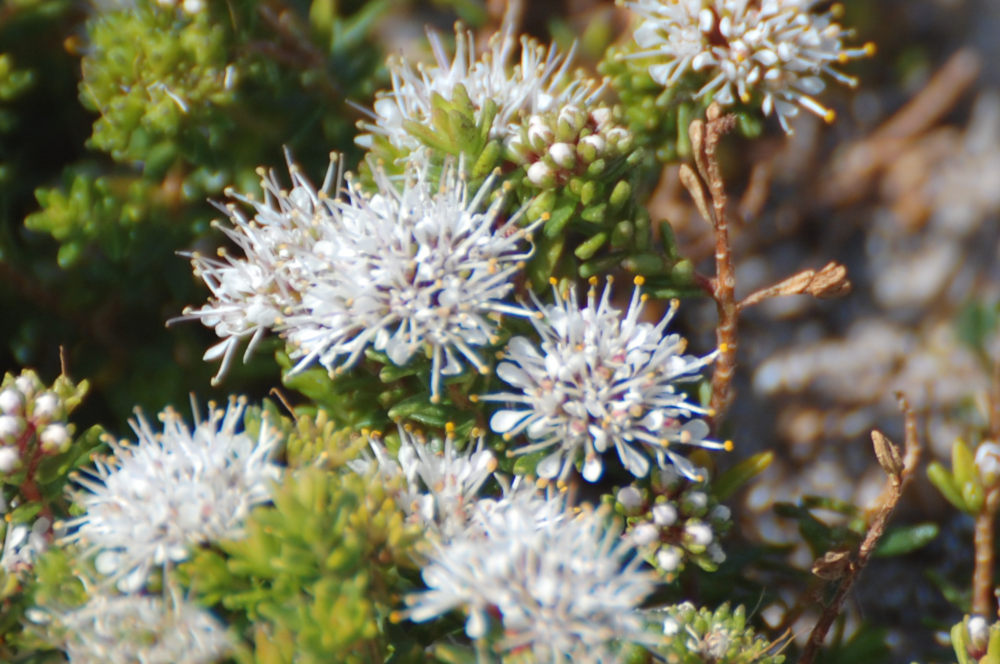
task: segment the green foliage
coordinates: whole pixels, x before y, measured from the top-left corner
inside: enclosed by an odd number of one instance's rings
[[[385,626],[403,581],[399,572],[412,566],[410,553],[419,535],[405,521],[393,498],[401,478],[363,477],[344,466],[364,442],[335,429],[322,412],[315,417],[301,416],[295,425],[288,443],[290,461],[303,466],[291,469],[274,496],[274,505],[256,509],[248,520],[245,539],[221,543],[217,549],[199,551],[180,571],[201,603],[220,606],[240,623],[255,646],[245,662],[371,662],[376,653],[387,653]]]

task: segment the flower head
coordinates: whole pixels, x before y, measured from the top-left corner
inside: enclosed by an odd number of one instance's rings
[[[438,546],[421,574],[429,589],[407,597],[404,616],[421,622],[461,607],[467,614],[466,633],[476,640],[488,634],[489,614],[497,612],[502,620],[504,637],[496,646],[499,650],[530,649],[537,661],[568,662],[614,661],[615,643],[643,641],[643,620],[636,609],[655,586],[655,577],[642,569],[629,541],[618,536],[618,530],[608,527],[602,514],[588,509],[574,515],[567,511],[564,498],[529,499],[524,491],[515,491],[500,501],[486,501],[473,513],[473,524],[464,534]]]
[[[154,596],[97,594],[81,607],[55,615],[56,632],[65,635],[61,647],[72,664],[132,664],[139,661],[148,664],[208,664],[216,661],[232,649],[233,645],[222,624],[208,612],[182,601],[168,601]]]
[[[571,103],[586,106],[600,95],[603,88],[597,81],[568,75],[573,53],[561,55],[554,46],[546,48],[526,37],[521,38],[520,63],[510,66],[517,44],[512,23],[508,22],[490,40],[488,50],[478,57],[473,33],[456,27],[456,52],[450,59],[439,34],[432,32],[428,34],[436,62],[428,66],[421,63],[415,67],[401,57],[389,60],[392,90],[377,93],[371,121],[360,121],[359,127],[368,132],[357,139],[358,144],[369,148],[375,136],[382,136],[394,147],[406,153],[412,153],[421,147],[421,141],[406,128],[411,121],[430,128],[435,95],[451,102],[459,97],[471,104],[476,123],[488,122],[490,138],[505,141],[515,130],[522,114],[542,113]]]
[[[400,425],[399,432],[401,444],[397,456],[393,457],[379,438],[372,438],[370,442],[374,457],[351,465],[357,472],[370,472],[373,460],[379,472],[391,477],[402,474],[406,478],[407,490],[397,498],[401,508],[413,519],[421,523],[433,533],[447,537],[465,528],[481,487],[496,469],[497,463],[492,453],[484,447],[484,440],[480,436],[475,445],[469,444],[464,451],[457,450],[451,426],[444,440],[428,439]]]
[[[834,65],[874,54],[874,45],[869,43],[859,48],[846,48],[841,41],[851,33],[835,22],[833,11],[815,13],[811,9],[819,3],[814,0],[636,0],[625,4],[644,18],[634,35],[640,49],[634,57],[651,57],[658,61],[649,67],[652,78],[664,86],[674,85],[687,71],[706,72],[710,78],[697,93],[698,98],[710,96],[719,104],[728,105],[737,100],[747,103],[758,97],[764,115],[776,114],[783,129],[789,133],[788,118],[796,115],[801,107],[831,122],[836,115],[813,98],[825,88],[823,75],[853,88],[857,80],[834,69]]]
[[[575,289],[562,290],[554,286],[555,303],[542,306],[532,322],[541,339],[540,346],[525,337],[515,337],[508,343],[505,361],[498,366],[496,375],[520,391],[487,395],[479,398],[513,405],[493,414],[490,428],[509,439],[523,432],[534,442],[515,451],[518,455],[553,448],[536,468],[540,477],[563,479],[582,452],[584,478],[593,483],[603,474],[602,453],[614,447],[625,468],[640,478],[650,470],[646,454],[653,454],[659,467],[671,462],[688,478],[700,476],[693,464],[672,449],[676,443],[716,449],[729,446],[705,439],[709,426],[695,416],[708,411],[689,401],[677,384],[697,380],[701,369],[714,359],[715,353],[700,358],[683,354],[687,343],[680,335],[664,333],[677,307],[676,301],[656,326],[640,320],[646,297],[640,294],[640,277],[624,316],[610,304],[611,286],[607,286],[599,299],[592,279],[585,306],[580,309]]]
[[[82,544],[88,554],[97,553],[97,570],[117,580],[121,589],[129,591],[140,589],[153,568],[188,558],[190,546],[210,541],[242,536],[242,525],[252,506],[269,500],[271,484],[279,477],[279,467],[270,459],[280,438],[275,430],[262,420],[257,441],[239,429],[247,401],[233,398],[225,410],[210,407],[208,420],[196,421],[193,430],[184,423],[179,414],[169,408],[161,413],[162,433],[155,432],[140,412],[131,424],[137,436],[136,443],[108,441],[113,455],[95,460],[93,468],[74,478],[85,491],[78,491],[74,499],[85,513],[61,525],[67,533],[65,540]]]
[[[486,200],[495,191],[496,175],[489,176],[478,190],[470,191],[462,166],[446,165],[438,181],[431,179],[429,162],[421,161],[400,188],[380,169],[374,175],[378,191],[372,195],[349,183],[344,199],[328,198],[333,169],[318,192],[291,166],[294,189],[282,191],[272,175],[264,180],[265,201],[243,197],[257,212],[251,221],[233,207],[228,209],[234,227],[225,231],[245,251],[245,260],[226,256],[224,262],[193,255],[194,266],[213,292],[213,299],[201,309],[185,311],[187,318],[199,318],[226,339],[206,353],[206,359],[222,355],[224,370],[239,341],[250,335],[252,344],[268,329],[276,330],[288,341],[296,372],[317,361],[333,373],[351,367],[369,346],[385,353],[393,364],[405,365],[418,353],[431,358],[431,399],[438,399],[441,376],[462,373],[464,360],[479,370],[487,369],[473,348],[495,343],[496,317],[505,313],[523,315],[523,311],[502,301],[513,288],[512,278],[532,253],[524,248],[532,227],[519,228],[521,213],[503,219],[503,195]]]

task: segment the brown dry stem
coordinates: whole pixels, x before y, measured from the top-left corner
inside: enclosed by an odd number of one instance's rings
[[[727,197],[717,154],[717,150],[722,137],[735,126],[735,116],[722,114],[721,107],[714,103],[706,111],[706,120],[697,119],[688,127],[697,173],[687,165],[680,169],[681,181],[691,194],[699,211],[712,225],[714,231],[716,272],[715,277],[710,283],[712,295],[716,302],[718,315],[717,342],[719,353],[713,373],[711,407],[717,415],[722,415],[731,401],[731,384],[734,371],[737,346],[737,322],[738,310],[735,298],[735,278],[729,238],[728,221],[726,213]]]
[[[987,488],[983,506],[975,517],[974,528],[974,563],[972,581],[972,613],[985,617],[991,614],[996,599],[994,581],[995,549],[995,526],[997,513],[1000,508],[1000,486],[995,485]],[[989,396],[989,436],[992,441],[1000,441],[1000,362],[994,362],[991,392]]]
[[[898,448],[886,437],[876,430],[871,433],[877,459],[887,475],[887,482],[874,506],[874,513],[864,538],[852,560],[843,565],[843,572],[833,598],[826,607],[813,629],[799,659],[799,664],[812,664],[829,630],[841,609],[850,589],[866,565],[885,530],[887,524],[907,484],[911,478],[919,462],[921,451],[921,445],[917,431],[916,416],[905,398],[900,393],[899,398],[905,424],[905,454],[901,455]]]
[[[995,600],[993,579],[995,534],[995,523],[997,511],[1000,506],[1000,487],[991,487],[987,491],[982,509],[975,515],[974,536],[974,563],[972,581],[972,613],[985,617],[991,615]]]

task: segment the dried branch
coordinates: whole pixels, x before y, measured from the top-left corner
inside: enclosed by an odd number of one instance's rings
[[[842,264],[831,262],[818,271],[814,270],[805,270],[774,285],[757,291],[748,296],[738,303],[737,308],[739,312],[768,298],[790,295],[807,294],[819,298],[828,298],[837,297],[847,294],[851,289],[851,284],[847,277],[847,270]]]
[[[987,487],[982,509],[975,515],[974,536],[974,564],[972,580],[972,613],[985,617],[992,613],[995,600],[994,583],[995,543],[995,525],[997,513],[1000,508],[1000,486]],[[994,363],[991,391],[989,397],[989,436],[995,442],[999,441],[1000,427],[1000,363]]]
[[[995,522],[1000,500],[1000,487],[992,487],[987,490],[982,509],[975,515],[974,536],[974,563],[972,581],[972,613],[985,617],[991,614],[995,599],[993,582],[995,534]]]
[[[903,396],[898,394],[905,421],[905,456],[900,454],[898,447],[877,430],[871,433],[876,456],[887,476],[887,482],[875,506],[875,513],[869,524],[866,534],[853,559],[844,564],[842,555],[838,552],[832,552],[833,563],[843,566],[839,584],[832,600],[826,607],[813,629],[799,659],[799,664],[808,664],[812,663],[829,630],[840,611],[850,589],[868,562],[881,537],[906,485],[912,477],[920,458],[921,448],[916,426],[916,416]],[[822,564],[832,553],[828,553],[819,563],[821,572],[826,569]]]
[[[719,353],[713,374],[711,408],[717,414],[724,413],[731,400],[731,385],[737,349],[737,305],[735,299],[735,278],[728,231],[726,191],[717,156],[717,149],[722,137],[735,126],[735,116],[722,114],[721,107],[714,103],[706,111],[706,120],[694,120],[689,127],[689,132],[697,173],[687,165],[681,167],[679,174],[681,181],[691,194],[699,211],[713,227],[715,240],[716,275],[711,284],[718,311],[717,342]]]

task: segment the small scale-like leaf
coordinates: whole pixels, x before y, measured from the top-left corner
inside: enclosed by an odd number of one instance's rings
[[[884,535],[874,553],[878,557],[886,557],[904,555],[921,548],[933,540],[940,533],[937,525],[933,523],[922,523],[909,526],[898,527],[890,530]]]

